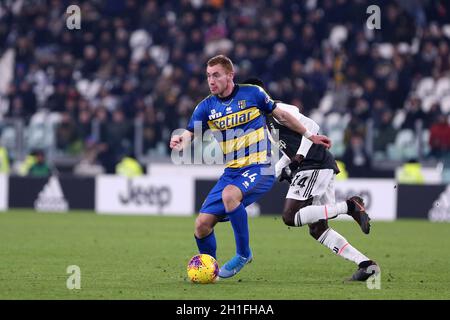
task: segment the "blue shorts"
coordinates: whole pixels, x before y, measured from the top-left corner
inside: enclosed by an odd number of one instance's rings
[[[256,164],[258,165],[252,165],[239,169],[234,169],[226,168],[223,174],[218,181],[215,186],[211,189],[200,210],[200,213],[207,213],[217,215],[226,215],[226,213],[222,198],[222,190],[228,185],[233,185],[237,187],[242,191],[243,197],[242,203],[243,203],[245,207],[255,202],[263,195],[271,189],[276,179],[274,174],[266,174],[270,166]],[[261,174],[262,169],[264,169],[264,174]]]

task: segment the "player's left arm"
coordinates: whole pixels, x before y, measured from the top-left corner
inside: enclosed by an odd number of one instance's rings
[[[314,134],[310,131],[292,115],[281,108],[275,107],[272,112],[272,114],[279,122],[279,123],[300,134],[314,143],[323,145],[327,148],[331,148],[331,140],[327,136]]]
[[[305,115],[301,114],[299,109],[297,106],[291,105],[281,102],[277,102],[277,108],[280,108],[294,116],[302,125],[314,135],[318,134],[320,127],[315,121],[310,118],[306,117]],[[310,149],[313,144],[312,140],[306,139],[301,139],[301,143],[296,153],[296,157],[300,157],[305,158]]]
[[[291,160],[293,161],[288,165],[292,172],[295,172],[300,166],[310,149],[313,144],[312,140],[306,139],[301,139],[301,143],[296,153]],[[304,125],[306,129],[310,131],[314,135],[318,134],[320,127],[315,121],[305,116],[299,112],[293,114],[297,119],[300,123]]]
[[[287,155],[283,154],[283,155],[280,159],[275,165],[275,177],[278,178],[281,174],[283,169],[289,165],[291,161],[291,160]]]

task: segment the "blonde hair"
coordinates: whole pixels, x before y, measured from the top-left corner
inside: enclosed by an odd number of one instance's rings
[[[207,63],[207,66],[211,67],[216,65],[219,64],[223,66],[225,70],[229,73],[234,72],[234,67],[232,62],[231,59],[224,55],[218,55],[209,59]]]

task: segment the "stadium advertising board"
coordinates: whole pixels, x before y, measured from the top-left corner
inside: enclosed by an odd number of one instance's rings
[[[398,198],[398,218],[415,218],[428,219],[432,221],[450,221],[450,185],[399,185]],[[411,199],[418,199],[421,201],[411,201]]]
[[[364,200],[371,219],[378,220],[392,221],[396,219],[396,211],[397,193],[396,184],[393,179],[350,179],[345,181],[339,181],[335,183],[335,189],[336,201],[343,201],[354,195],[360,195]],[[286,183],[281,183],[277,182],[269,192],[257,201],[261,214],[281,214],[284,206],[285,197],[290,186]],[[195,204],[195,208],[197,212],[200,208],[203,201],[211,188],[215,185],[216,181],[212,180],[201,179],[196,181]],[[353,219],[349,216],[341,215],[338,219]]]
[[[364,200],[366,209],[369,215],[372,220],[377,220],[392,221],[396,219],[397,195],[397,188],[395,180],[391,179],[351,179],[343,181],[336,181],[335,188],[336,202],[344,201],[354,195],[360,195]],[[344,215],[340,215],[337,219],[352,219],[351,217]]]
[[[96,213],[117,214],[160,215],[192,215],[194,211],[194,193],[193,179],[176,176],[159,176],[155,177],[149,176],[130,179],[124,177],[109,175],[97,176],[96,189]]]
[[[91,177],[64,177],[52,176],[48,178],[24,177],[17,177],[11,176],[9,179],[9,208],[33,208],[39,211],[65,212],[72,209],[94,210],[94,205],[95,179]]]
[[[0,211],[3,211],[7,209],[8,208],[7,204],[8,194],[8,177],[2,174],[0,174]]]

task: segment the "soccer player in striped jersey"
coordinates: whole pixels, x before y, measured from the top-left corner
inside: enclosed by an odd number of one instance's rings
[[[257,200],[266,192],[270,190],[275,180],[274,170],[270,163],[271,147],[265,121],[265,114],[271,114],[282,123],[300,135],[308,134],[304,126],[297,121],[288,113],[278,109],[268,94],[261,87],[250,85],[239,85],[234,83],[234,69],[231,61],[227,56],[220,55],[210,59],[207,64],[206,73],[209,87],[211,94],[198,104],[193,113],[186,130],[180,135],[173,135],[170,142],[170,148],[177,150],[181,150],[189,145],[194,134],[198,127],[202,131],[207,129],[211,130],[221,146],[224,155],[226,166],[223,174],[208,195],[201,208],[195,224],[195,237],[200,254],[204,253],[216,257],[216,239],[214,233],[214,227],[218,221],[230,220],[234,233],[236,246],[236,255],[219,269],[219,277],[228,278],[233,276],[252,260],[252,254],[249,243],[249,234],[246,207]],[[330,141],[327,137],[318,135],[309,135],[309,139],[314,143],[330,146]]]
[[[335,203],[334,177],[339,171],[335,159],[325,146],[311,143],[309,139],[304,139],[301,135],[280,123],[276,118],[268,115],[266,119],[269,129],[272,133],[271,137],[283,154],[282,158],[275,165],[277,177],[290,182],[290,187],[286,196],[285,207],[283,211],[283,220],[286,225],[296,227],[308,225],[311,236],[336,254],[357,264],[358,269],[349,280],[366,281],[372,274],[380,272],[379,266],[352,246],[344,237],[328,226],[328,220],[336,217],[340,214],[347,214],[353,217],[365,234],[370,232],[370,219],[365,210],[363,199],[356,195],[343,202]],[[276,101],[277,108],[289,113],[312,134],[317,134],[320,128],[316,122],[300,113],[299,109],[295,106]],[[255,78],[244,82],[264,87],[264,83],[260,80]]]

